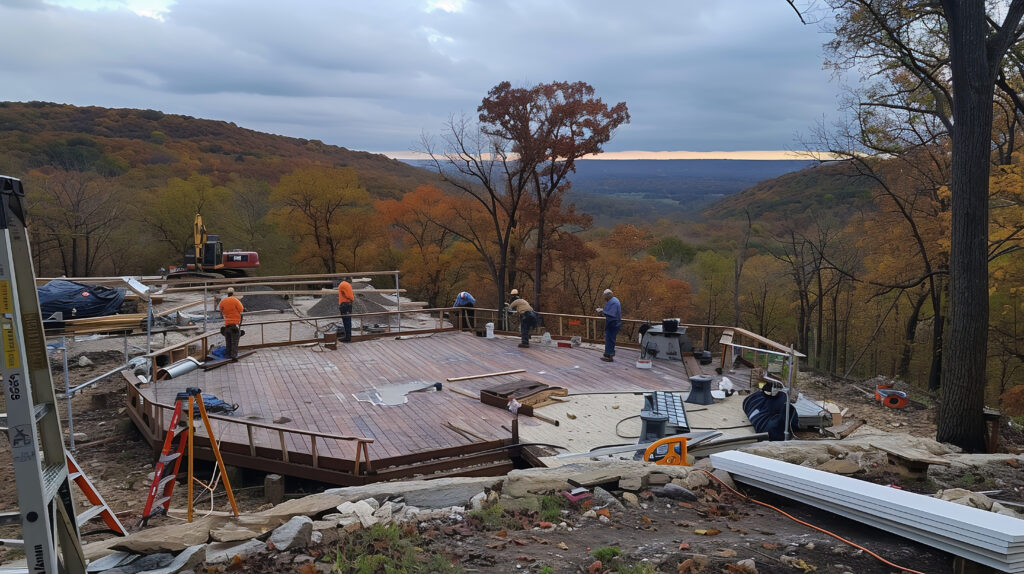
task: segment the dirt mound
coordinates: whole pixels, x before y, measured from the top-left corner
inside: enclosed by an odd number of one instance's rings
[[[289,302],[283,295],[269,294],[261,294],[257,295],[243,295],[240,299],[246,311],[279,310],[288,310],[292,307]]]
[[[358,314],[382,312],[387,311],[387,306],[393,305],[388,299],[377,293],[360,293],[360,289],[372,287],[369,284],[353,284],[355,299],[353,305],[353,313]],[[320,301],[307,311],[307,317],[326,317],[338,315],[338,304],[337,295],[332,294],[323,296]]]

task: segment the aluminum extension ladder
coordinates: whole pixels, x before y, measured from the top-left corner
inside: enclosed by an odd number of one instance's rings
[[[23,186],[18,179],[0,176],[0,356],[0,369],[15,476],[28,572],[43,574],[85,574],[86,568],[73,501],[63,438],[46,351],[45,340],[25,219]]]

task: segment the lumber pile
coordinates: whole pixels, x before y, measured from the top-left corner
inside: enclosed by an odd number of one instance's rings
[[[916,541],[1004,572],[1024,573],[1024,520],[905,491],[737,451],[729,451],[710,455],[714,468],[730,472],[734,480],[757,487]]]
[[[120,331],[131,330],[142,327],[146,319],[146,313],[137,313],[135,314],[121,314],[89,318],[65,320],[63,333],[69,335],[81,335],[109,331]]]

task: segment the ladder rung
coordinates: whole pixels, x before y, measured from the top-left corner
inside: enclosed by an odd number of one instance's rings
[[[161,479],[158,484],[158,491],[162,491],[168,482],[175,480],[176,475],[172,474]]]
[[[159,459],[158,462],[162,463],[166,465],[168,463],[173,461],[182,455],[180,452],[173,452],[175,453],[170,453],[166,455],[162,455]]]
[[[176,437],[180,434],[187,431],[188,430],[188,426],[184,425],[180,425],[180,426],[173,430],[173,436]]]
[[[50,412],[50,407],[49,403],[42,403],[34,405],[34,419],[37,423],[40,420]]]
[[[68,471],[66,464],[62,460],[62,464],[48,465],[43,466],[43,485],[44,499],[48,502],[56,496],[57,491],[67,477]]]
[[[79,527],[100,514],[107,508],[102,505],[97,505],[89,508],[77,516],[76,520]]]
[[[164,497],[155,501],[153,505],[153,509],[151,516],[155,515],[158,512],[164,512],[166,509],[163,508],[164,505],[170,501],[170,497]]]
[[[73,481],[82,476],[82,472],[75,472],[69,474],[69,480]]]
[[[12,524],[16,524],[21,522],[21,517],[20,512],[16,511],[9,512],[4,512],[0,513],[0,525]]]

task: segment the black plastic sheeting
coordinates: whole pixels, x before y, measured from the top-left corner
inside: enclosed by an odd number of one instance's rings
[[[744,399],[742,408],[757,433],[768,433],[770,441],[781,441],[785,439],[785,423],[788,398],[787,393],[780,391],[772,397],[760,390],[753,393]],[[795,409],[790,409],[790,423],[791,431],[795,429],[797,418]]]
[[[40,307],[44,320],[49,318],[53,313],[62,312],[64,320],[105,316],[116,314],[123,302],[126,294],[125,289],[112,288],[101,286],[91,286],[64,280],[54,280],[38,288]]]

